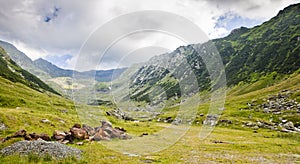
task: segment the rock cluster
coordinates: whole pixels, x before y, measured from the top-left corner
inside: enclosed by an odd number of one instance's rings
[[[23,129],[18,131],[14,134],[3,139],[3,142],[12,138],[15,138],[22,137],[26,140],[37,140],[52,141],[50,140],[58,141],[64,144],[68,143],[73,144],[75,139],[77,141],[84,140],[93,141],[110,140],[115,138],[122,139],[130,139],[131,137],[127,134],[125,129],[118,127],[113,128],[111,123],[107,121],[102,121],[102,126],[96,127],[94,128],[84,124],[81,126],[80,124],[76,124],[72,127],[71,127],[69,131],[63,131],[55,130],[50,138],[47,134],[43,133],[40,134],[32,133],[27,134],[26,130]],[[84,143],[82,142],[76,142],[76,144],[81,145]]]
[[[132,138],[125,132],[127,131],[122,128],[117,127],[113,128],[111,123],[107,121],[102,121],[102,126],[96,127],[94,128],[90,126],[83,124],[82,126],[79,124],[75,124],[72,128],[71,127],[69,132],[59,131],[54,131],[52,138],[54,140],[59,141],[65,144],[68,143],[74,143],[74,139],[81,140],[92,140],[97,141],[106,140],[110,140],[115,138],[122,139],[128,139]]]
[[[260,112],[267,113],[273,115],[273,117],[279,117],[279,121],[275,122],[274,123],[272,118],[269,122],[265,121],[259,121],[253,122],[249,121],[247,122],[243,122],[243,126],[250,127],[254,129],[263,128],[265,128],[273,130],[277,130],[283,132],[291,132],[295,133],[300,132],[300,126],[299,122],[293,122],[283,118],[281,117],[285,117],[286,114],[292,113],[300,115],[300,104],[296,100],[291,98],[291,94],[292,95],[299,91],[285,90],[284,90],[277,94],[278,95],[273,95],[259,101],[255,101],[248,104],[247,110],[254,110]],[[252,120],[252,115],[248,117]],[[261,103],[256,103],[259,102]]]
[[[271,113],[277,115],[284,113],[282,112],[284,111],[293,110],[297,112],[298,113],[300,113],[300,103],[299,103],[295,100],[290,98],[291,95],[295,93],[295,91],[287,90],[283,90],[283,91],[279,93],[276,95],[269,96],[268,98],[262,100],[264,101],[260,104],[256,104],[255,102],[248,103],[249,110],[250,109],[257,109],[262,111],[265,113]]]
[[[80,159],[81,155],[81,150],[67,146],[58,142],[50,142],[42,140],[37,140],[35,141],[20,141],[13,144],[7,147],[3,148],[0,152],[1,155],[5,155],[6,156],[15,154],[26,155],[35,154],[39,156],[39,157],[48,156],[55,159],[63,159],[73,157],[77,157],[75,158]]]
[[[215,126],[218,122],[218,120],[219,116],[215,114],[208,114],[206,118],[203,122],[204,126],[205,125]]]
[[[116,110],[112,110],[105,113],[109,116],[113,116],[117,118],[117,119],[121,119],[125,120],[134,121],[134,119],[126,114],[126,113],[119,109],[114,109]]]
[[[249,121],[247,122],[243,122],[243,126],[249,127],[254,129],[263,128],[269,129],[272,130],[277,130],[283,132],[291,132],[295,133],[300,132],[300,126],[296,127],[293,122],[289,121],[283,120],[284,121],[280,123],[268,122],[261,121],[253,122]]]

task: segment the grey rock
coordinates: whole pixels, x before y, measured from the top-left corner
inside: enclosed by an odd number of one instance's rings
[[[42,119],[41,122],[44,123],[52,123],[47,119]]]
[[[5,130],[9,129],[8,128],[4,123],[0,123],[0,131]]]
[[[73,157],[75,157],[80,160],[82,151],[78,149],[67,146],[58,142],[50,142],[41,140],[37,140],[35,141],[20,141],[2,149],[0,153],[1,154],[5,156],[17,154],[24,155],[35,154],[41,157],[44,156],[48,155],[50,156],[54,159],[63,159]]]

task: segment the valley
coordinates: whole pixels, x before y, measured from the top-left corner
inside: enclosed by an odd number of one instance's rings
[[[24,130],[33,136],[40,134],[46,135],[48,141],[55,141],[59,145],[64,144],[62,149],[75,148],[76,156],[59,159],[53,156],[30,153],[26,155],[1,155],[0,163],[296,163],[300,162],[300,4],[295,4],[287,7],[270,20],[252,28],[241,27],[232,31],[228,36],[208,41],[179,47],[170,53],[158,54],[146,62],[134,64],[129,67],[104,70],[79,71],[60,68],[44,59],[32,60],[10,43],[0,40],[0,151],[25,139],[30,143],[39,142],[43,145],[42,137],[28,137],[28,135],[16,135],[16,132]],[[57,152],[53,149],[42,149],[38,152]]]

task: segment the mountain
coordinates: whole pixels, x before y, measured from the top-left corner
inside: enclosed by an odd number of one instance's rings
[[[130,98],[139,101],[144,101],[149,102],[155,98],[164,97],[168,99],[176,97],[180,97],[182,93],[179,84],[183,82],[194,81],[190,79],[194,73],[199,87],[199,91],[203,91],[212,89],[212,84],[216,85],[219,80],[211,81],[209,72],[207,68],[210,68],[215,71],[213,67],[218,63],[211,63],[208,65],[203,61],[203,57],[208,58],[214,57],[212,54],[219,53],[224,64],[227,82],[227,86],[234,86],[238,84],[251,83],[255,82],[264,77],[268,78],[269,83],[265,85],[271,85],[272,80],[282,78],[284,75],[293,73],[300,68],[300,4],[296,4],[290,6],[279,12],[277,16],[266,22],[261,25],[249,29],[244,27],[234,30],[226,37],[212,40],[202,44],[196,44],[179,47],[173,52],[157,56],[152,58],[141,67],[139,67],[129,81],[130,85]],[[197,92],[192,88],[188,88],[186,94]],[[217,76],[223,76],[221,73]],[[188,67],[192,68],[189,71]]]
[[[35,65],[33,62],[27,55],[20,51],[13,45],[7,42],[1,41],[0,42],[0,47],[2,47],[7,53],[11,58],[14,61],[20,66],[24,69],[40,78],[44,80],[45,79],[50,78],[48,74],[45,72],[41,70],[37,67]]]
[[[57,94],[59,94],[51,88],[38,78],[30,73],[23,69],[14,62],[8,55],[2,47],[0,47],[0,64],[0,76],[13,82],[18,83],[16,82],[21,83],[29,87],[38,91],[47,91]]]
[[[63,77],[73,77],[74,72],[78,77],[83,78],[87,78],[94,77],[96,81],[103,82],[107,82],[112,80],[118,77],[126,68],[107,70],[95,70],[80,72],[72,70],[64,69],[60,68],[44,59],[40,58],[33,61],[25,54],[17,49],[15,46],[9,43],[2,41],[0,41],[0,46],[3,47],[10,57],[19,65],[26,70],[39,77],[45,81],[52,78]]]
[[[67,70],[60,68],[53,64],[41,58],[38,59],[33,61],[34,66],[45,72],[51,76],[52,77],[72,77],[73,74],[73,70]]]
[[[73,70],[69,70],[60,68],[44,59],[40,58],[34,61],[33,60],[34,65],[54,78],[59,77],[73,77],[75,73],[77,79],[78,78],[82,79],[91,78],[95,78],[96,81],[101,82],[108,82],[115,79],[117,77],[126,69],[124,68],[119,69],[103,70],[95,70],[80,72]]]

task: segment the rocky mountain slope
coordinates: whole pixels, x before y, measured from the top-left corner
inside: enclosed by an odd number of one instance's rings
[[[8,55],[3,48],[0,47],[0,76],[11,81],[17,83],[15,82],[21,83],[33,89],[40,91],[47,91],[57,94],[59,94],[51,88],[46,84],[38,78],[30,73],[23,69],[14,62]]]
[[[290,6],[279,12],[277,16],[259,26],[249,29],[244,27],[234,30],[226,37],[218,39],[202,44],[197,44],[179,47],[173,52],[154,57],[148,62],[138,69],[134,75],[130,78],[130,98],[139,101],[143,101],[150,102],[153,97],[162,97],[171,98],[180,97],[182,92],[178,85],[183,79],[190,78],[193,73],[196,76],[200,91],[210,90],[213,82],[210,79],[210,75],[207,69],[207,64],[203,60],[202,56],[211,56],[214,52],[216,48],[222,59],[225,69],[227,85],[232,86],[239,84],[252,83],[258,81],[263,77],[268,76],[271,80],[280,78],[284,75],[294,73],[300,66],[300,4],[296,4]],[[182,58],[185,58],[192,71],[188,71],[183,65]],[[188,92],[193,93],[192,87]]]

